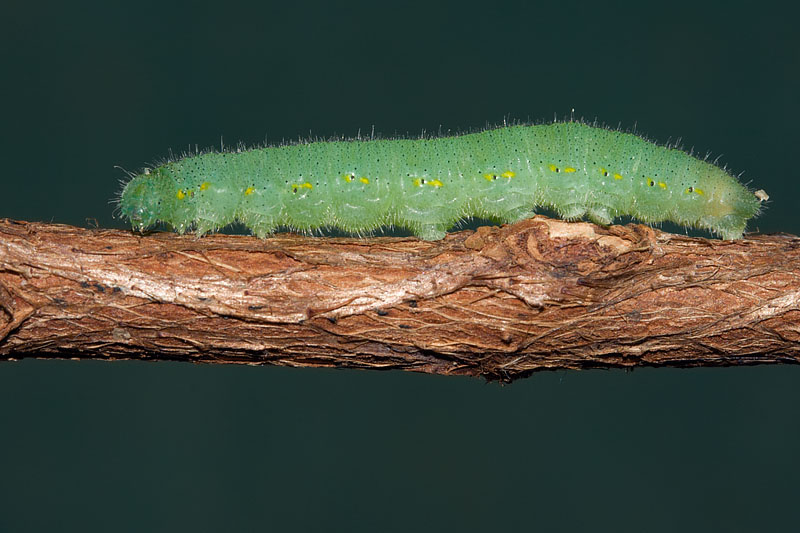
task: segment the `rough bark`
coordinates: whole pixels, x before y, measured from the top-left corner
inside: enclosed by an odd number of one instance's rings
[[[788,235],[754,236],[735,242],[672,235],[641,225],[603,227],[539,217],[513,225],[455,233],[436,243],[410,238],[334,239],[281,234],[265,240],[245,236],[211,235],[200,238],[161,232],[144,236],[127,231],[91,230],[59,225],[0,220],[0,359],[43,358],[132,359],[410,370],[511,380],[544,369],[607,367],[731,365],[800,361],[800,238]]]

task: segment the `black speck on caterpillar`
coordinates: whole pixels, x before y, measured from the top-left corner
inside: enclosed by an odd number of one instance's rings
[[[328,226],[359,234],[387,225],[405,227],[424,240],[439,240],[461,218],[476,217],[509,223],[533,216],[535,207],[549,207],[568,220],[586,217],[599,224],[610,224],[615,217],[626,215],[647,223],[669,221],[686,226],[710,230],[726,239],[741,238],[748,220],[757,215],[768,196],[763,190],[752,192],[724,169],[674,147],[660,146],[633,134],[573,121],[539,125],[511,125],[463,135],[416,139],[339,140],[293,144],[230,152],[209,152],[167,162],[130,179],[121,194],[120,210],[140,232],[159,221],[181,233],[192,230],[201,235],[238,221],[262,238],[283,226],[306,231]]]

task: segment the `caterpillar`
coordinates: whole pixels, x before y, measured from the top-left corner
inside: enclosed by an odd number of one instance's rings
[[[584,217],[606,226],[617,216],[628,216],[646,223],[669,221],[688,227],[705,229],[726,239],[741,239],[748,220],[759,213],[762,201],[769,198],[763,190],[752,192],[724,169],[674,147],[659,146],[636,135],[574,121],[537,125],[510,125],[462,135],[414,139],[345,140],[301,143],[245,150],[202,153],[167,162],[128,181],[118,201],[121,212],[139,232],[161,221],[180,233],[193,230],[201,235],[240,221],[257,237],[265,237],[281,226],[306,231],[330,226],[361,235],[383,226],[399,226],[426,240],[443,239],[447,230],[464,217],[477,217],[507,224],[533,216],[535,207],[550,208],[568,221]]]

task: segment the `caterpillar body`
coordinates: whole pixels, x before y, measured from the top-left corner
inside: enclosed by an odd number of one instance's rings
[[[656,145],[638,136],[578,122],[565,122],[541,125],[513,125],[449,137],[407,139],[349,140],[284,145],[234,152],[210,152],[167,162],[134,178],[126,184],[120,199],[120,210],[140,232],[160,221],[181,233],[192,230],[201,235],[238,221],[263,238],[282,226],[307,231],[331,226],[361,235],[386,225],[404,227],[425,240],[439,240],[460,218],[477,217],[508,223],[533,216],[535,207],[551,208],[566,220],[586,217],[599,224],[609,224],[616,216],[629,216],[647,223],[670,221],[689,227],[708,229],[726,239],[740,239],[749,219],[758,214],[767,193],[750,191],[722,168],[675,148]]]

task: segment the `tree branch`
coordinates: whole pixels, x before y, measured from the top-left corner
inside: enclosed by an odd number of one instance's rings
[[[754,236],[736,242],[675,236],[641,225],[602,227],[538,217],[515,224],[450,234],[443,241],[427,242],[412,238],[336,239],[281,235],[264,240],[244,236],[210,235],[201,238],[164,233],[141,236],[128,231],[91,230],[59,225],[0,220],[0,359],[71,357],[94,359],[162,359],[200,362],[395,369],[511,380],[544,369],[605,367],[730,365],[800,361],[800,239],[790,235]]]

